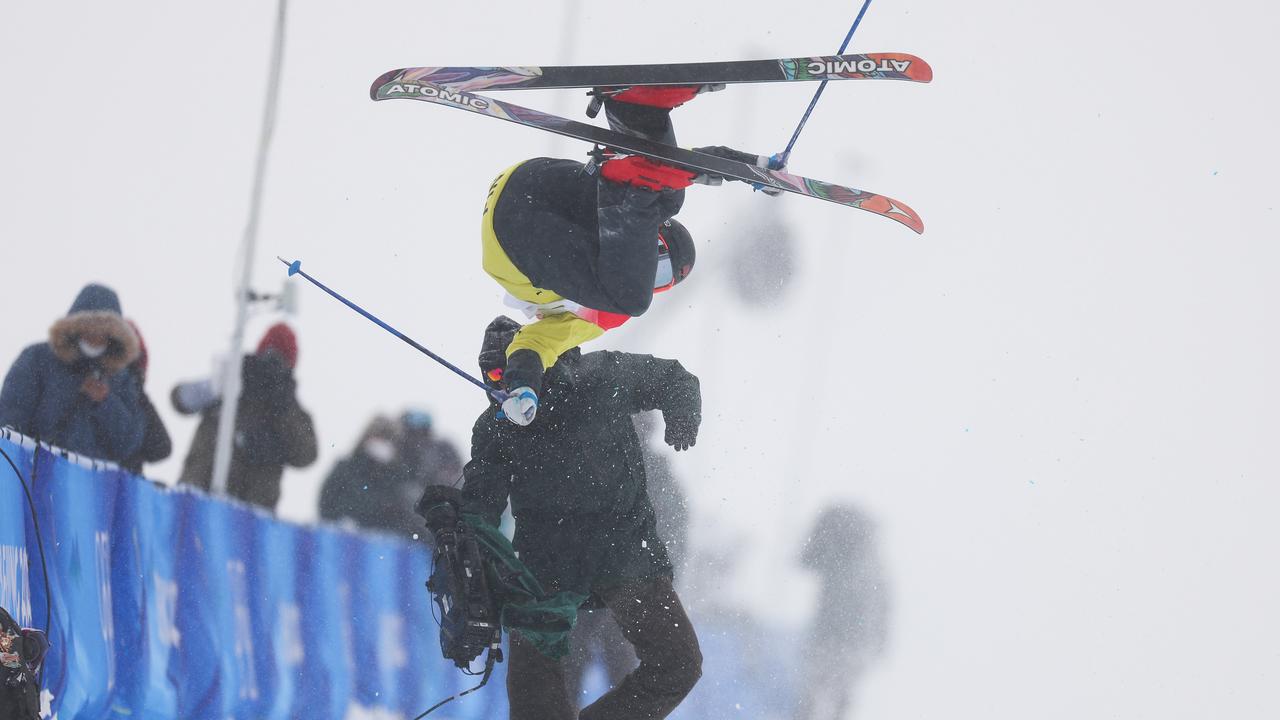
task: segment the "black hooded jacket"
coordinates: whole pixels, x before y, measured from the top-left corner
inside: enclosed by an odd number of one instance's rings
[[[104,286],[92,284],[81,290],[66,316],[51,325],[48,341],[26,347],[10,368],[0,389],[0,426],[10,425],[20,432],[71,451],[102,460],[120,462],[136,454],[145,440],[146,416],[140,401],[141,388],[135,375],[125,369],[138,358],[140,347],[138,336],[123,317],[117,293]],[[108,338],[108,349],[101,357],[89,358],[79,349],[78,340],[90,334]],[[94,401],[82,389],[90,376],[107,384],[110,392],[100,401]]]
[[[660,409],[667,421],[700,422],[700,392],[697,378],[675,361],[644,355],[605,351],[582,354],[576,349],[567,353],[546,374],[537,420],[523,428],[497,417],[494,405],[482,412],[473,429],[472,458],[464,470],[465,509],[496,525],[509,499],[517,525],[513,544],[522,559],[549,591],[572,590],[585,593],[627,580],[671,573],[671,564],[657,528],[647,489],[643,454],[630,416],[641,411]]]

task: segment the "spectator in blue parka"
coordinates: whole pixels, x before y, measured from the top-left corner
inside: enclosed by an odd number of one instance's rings
[[[102,285],[89,284],[80,291],[67,315],[51,326],[48,341],[28,346],[9,369],[0,392],[0,426],[10,426],[22,433],[48,443],[93,458],[119,462],[137,453],[143,442],[146,424],[137,376],[125,369],[140,355],[139,338],[123,317],[116,292]]]

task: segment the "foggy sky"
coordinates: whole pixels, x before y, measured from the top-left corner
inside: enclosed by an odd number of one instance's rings
[[[657,299],[651,313],[586,348],[619,348],[678,358],[702,378],[705,423],[697,447],[677,460],[693,502],[695,544],[741,548],[742,560],[722,588],[731,602],[768,621],[799,627],[813,598],[813,579],[791,567],[818,508],[836,497],[860,502],[879,522],[895,607],[889,658],[867,681],[861,707],[871,717],[1126,718],[1277,717],[1280,644],[1277,507],[1277,218],[1278,105],[1269,52],[1278,11],[1260,2],[1068,3],[873,2],[851,50],[915,52],[935,67],[934,83],[848,82],[830,85],[792,156],[792,171],[902,198],[925,217],[924,237],[873,215],[801,197],[766,198],[738,184],[692,188],[681,218],[699,243],[699,266],[687,284]],[[173,4],[10,3],[0,22],[0,224],[6,305],[0,364],[43,337],[87,281],[114,286],[152,351],[148,387],[174,436],[176,455],[147,474],[172,482],[196,425],[168,408],[172,383],[204,374],[231,336],[234,258],[245,222],[271,33],[272,3]],[[464,3],[292,3],[278,129],[270,161],[254,286],[272,292],[285,281],[274,255],[302,259],[308,271],[439,353],[471,370],[485,323],[503,310],[500,290],[479,268],[478,224],[487,183],[504,167],[541,153],[580,158],[587,146],[435,105],[369,101],[367,87],[381,73],[396,66],[663,62],[822,54],[836,50],[859,3],[662,2],[618,6],[489,2],[481,15]],[[299,397],[316,418],[323,453],[315,467],[285,474],[284,517],[312,519],[319,482],[374,412],[427,407],[445,435],[465,447],[482,395],[312,288],[301,287]],[[783,148],[813,85],[732,87],[675,111],[682,145],[725,144],[765,153]],[[769,212],[792,229],[796,269],[780,297],[744,306],[727,276],[733,250]],[[580,118],[580,91],[505,93],[502,99]],[[273,318],[258,317],[248,331],[254,342]]]

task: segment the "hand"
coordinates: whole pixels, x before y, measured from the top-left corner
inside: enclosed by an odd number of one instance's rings
[[[510,392],[507,399],[502,403],[502,409],[500,415],[505,417],[513,423],[520,426],[526,426],[530,424],[536,415],[538,404],[538,398],[535,392],[528,387],[520,387]]]
[[[781,154],[775,154],[767,158],[767,168],[774,171],[780,171],[785,170],[787,157]],[[757,187],[758,190],[769,196],[778,196],[782,194],[784,190],[772,186],[762,185]]]
[[[695,445],[700,421],[696,418],[677,416],[663,416],[666,425],[664,438],[665,442],[671,446],[677,451],[684,451]]]
[[[90,376],[85,378],[80,387],[80,391],[96,403],[101,403],[108,396],[110,389],[109,384],[94,376]]]

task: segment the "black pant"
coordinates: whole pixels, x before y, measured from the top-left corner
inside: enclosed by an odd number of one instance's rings
[[[657,720],[667,717],[692,689],[701,675],[702,658],[696,635],[668,577],[664,576],[630,583],[597,593],[616,619],[626,638],[633,646],[641,665],[623,679],[621,683],[579,714],[569,696],[565,684],[565,662],[542,655],[517,633],[512,633],[507,683],[511,720]]]
[[[604,670],[608,686],[612,687],[620,684],[625,676],[635,669],[638,664],[634,651],[608,609],[602,608],[580,611],[572,633],[570,653],[563,661],[567,690],[572,701],[579,706],[584,706],[583,688],[584,676],[593,659],[598,654]]]

